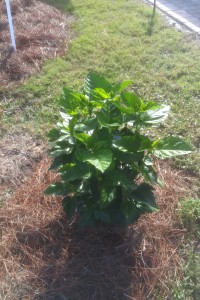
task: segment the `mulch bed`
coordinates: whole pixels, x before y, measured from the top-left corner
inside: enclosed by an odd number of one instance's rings
[[[60,55],[63,55],[67,50],[67,45],[70,38],[70,28],[73,18],[69,14],[63,13],[55,8],[40,1],[32,0],[11,0],[11,8],[13,20],[16,42],[17,52],[12,51],[5,1],[1,0],[0,5],[1,18],[0,19],[0,85],[5,85],[18,83],[25,78],[39,70],[41,64],[45,58],[55,58]]]
[[[1,285],[0,298],[9,300],[30,299],[41,300],[60,299],[80,300],[93,299],[97,300],[130,299],[140,300],[147,299],[170,299],[170,280],[181,274],[179,251],[186,231],[180,227],[176,211],[179,199],[190,194],[191,179],[184,175],[181,171],[174,169],[165,163],[157,163],[156,165],[160,178],[165,181],[165,188],[157,187],[155,191],[160,211],[157,213],[144,215],[139,221],[126,230],[119,227],[106,227],[79,229],[77,225],[77,218],[69,222],[63,213],[61,205],[61,198],[57,197],[44,196],[43,192],[46,186],[57,179],[57,174],[47,171],[50,164],[49,158],[45,158],[36,165],[32,174],[19,188],[14,195],[7,200],[5,205],[0,211],[0,219],[2,231],[2,240],[0,246],[0,275]],[[157,298],[153,297],[157,289]]]

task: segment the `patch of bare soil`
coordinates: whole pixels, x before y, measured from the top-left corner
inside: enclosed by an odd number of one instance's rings
[[[70,38],[70,25],[72,21],[72,17],[42,2],[34,0],[11,0],[11,8],[13,20],[16,42],[17,52],[12,51],[5,1],[1,0],[0,5],[1,18],[0,19],[0,85],[7,85],[10,83],[18,83],[29,75],[38,71],[42,62],[46,58],[54,58],[65,53],[67,49],[67,43]]]
[[[24,299],[51,300],[80,300],[93,299],[97,300],[130,299],[140,300],[151,299],[170,299],[170,290],[169,279],[178,275],[181,271],[178,252],[183,240],[185,232],[180,226],[176,214],[176,210],[179,199],[190,194],[191,178],[186,177],[182,172],[174,169],[165,163],[157,163],[157,169],[161,178],[165,183],[165,188],[157,187],[155,192],[160,209],[158,213],[144,215],[137,223],[127,229],[106,227],[81,229],[77,229],[77,220],[68,221],[62,211],[60,197],[44,196],[43,192],[46,187],[57,178],[57,174],[48,172],[50,160],[46,158],[37,164],[33,173],[7,202],[5,206],[0,210],[0,219],[2,231],[2,240],[0,246],[0,278],[1,282],[0,299],[14,300]],[[158,294],[154,298],[154,290],[159,287]]]
[[[0,202],[4,200],[9,197],[9,192],[16,189],[25,179],[29,175],[35,164],[41,160],[46,150],[44,143],[26,133],[16,133],[14,134],[10,134],[4,137],[0,142],[0,187],[1,185],[0,194]]]

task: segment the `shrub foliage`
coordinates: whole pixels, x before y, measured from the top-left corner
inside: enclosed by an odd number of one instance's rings
[[[153,140],[147,135],[148,127],[158,126],[167,118],[170,108],[166,105],[161,105],[152,101],[144,101],[132,92],[124,90],[132,83],[127,81],[114,85],[110,84],[106,79],[95,73],[89,73],[85,80],[82,92],[78,93],[67,88],[63,89],[61,100],[62,112],[60,112],[61,120],[56,127],[49,132],[49,139],[51,143],[51,154],[54,158],[50,170],[56,170],[60,174],[61,180],[49,186],[46,190],[46,194],[63,195],[63,207],[69,217],[73,217],[77,211],[80,215],[80,225],[93,225],[99,222],[128,225],[137,220],[144,212],[155,212],[157,209],[152,186],[161,183],[153,166],[153,157],[166,158],[189,153],[191,149],[189,145],[178,137],[171,136]],[[141,176],[143,180],[138,180]]]

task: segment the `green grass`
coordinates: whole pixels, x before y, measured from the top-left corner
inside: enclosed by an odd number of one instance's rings
[[[151,20],[152,9],[136,0],[118,0],[114,1],[106,0],[99,1],[87,0],[75,0],[71,2],[62,0],[46,0],[44,1],[64,10],[73,10],[75,20],[71,30],[76,34],[70,45],[68,53],[63,57],[53,61],[49,60],[44,63],[40,73],[32,77],[19,87],[11,92],[1,91],[3,101],[2,108],[3,113],[2,120],[2,136],[8,130],[17,130],[27,129],[36,134],[45,134],[55,121],[58,110],[58,97],[64,85],[76,88],[82,84],[84,76],[91,69],[99,72],[114,82],[126,79],[133,79],[133,90],[141,96],[147,99],[151,99],[170,104],[172,108],[171,115],[165,127],[160,130],[161,134],[176,134],[184,137],[196,147],[199,145],[200,103],[200,81],[199,77],[200,63],[200,50],[194,39],[170,28],[156,15],[153,24]],[[200,157],[196,150],[194,154],[177,162],[195,171],[199,171]]]
[[[179,299],[183,300],[187,299],[198,300],[200,296],[200,257],[199,253],[200,239],[200,199],[196,199],[188,198],[189,199],[184,199],[179,203],[179,207],[178,211],[182,225],[187,231],[185,241],[180,252],[180,256],[183,258],[182,263],[182,276],[175,278],[172,284],[172,291],[173,299]]]
[[[200,199],[196,199],[188,198],[190,199],[185,199],[180,202],[179,209],[179,213],[181,221],[183,225],[188,231],[189,232],[195,234],[196,238],[200,238]]]

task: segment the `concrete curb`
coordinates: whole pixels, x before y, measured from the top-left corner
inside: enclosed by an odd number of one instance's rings
[[[200,20],[192,16],[186,12],[182,11],[181,10],[182,15],[178,14],[179,10],[175,5],[169,4],[168,5],[167,1],[161,1],[164,3],[162,3],[158,0],[156,2],[156,7],[161,11],[173,19],[181,24],[182,24],[192,31],[199,35],[200,35]],[[148,2],[153,5],[154,1],[155,0],[145,0]],[[199,23],[199,26],[198,26],[194,23]]]

